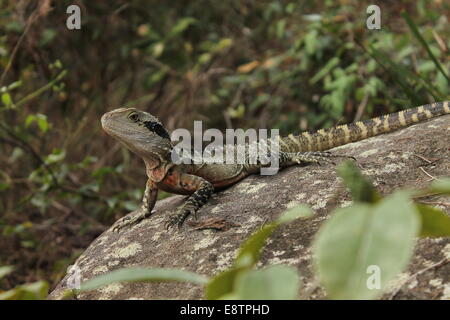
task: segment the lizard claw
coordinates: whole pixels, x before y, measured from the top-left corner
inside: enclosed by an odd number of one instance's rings
[[[139,223],[147,217],[144,213],[138,213],[138,214],[132,217],[128,215],[119,220],[115,223],[115,225],[112,230],[114,232],[120,232],[120,230],[125,228],[127,227],[131,227]]]
[[[174,214],[169,216],[169,217],[165,223],[165,229],[168,230],[176,225],[178,228],[178,230],[181,229],[183,223],[187,217],[191,212],[189,210],[185,210]]]

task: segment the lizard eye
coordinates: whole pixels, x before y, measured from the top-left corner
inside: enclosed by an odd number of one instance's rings
[[[128,118],[133,121],[136,122],[139,118],[138,114],[135,112],[133,112],[129,114]]]

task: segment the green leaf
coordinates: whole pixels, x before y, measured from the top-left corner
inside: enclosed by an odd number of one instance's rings
[[[296,206],[289,209],[278,218],[278,222],[281,223],[286,223],[290,222],[299,218],[305,218],[309,217],[313,215],[313,212],[310,207],[304,204],[301,204]]]
[[[332,69],[338,65],[340,61],[341,60],[337,57],[333,57],[335,58],[330,59],[324,67],[320,70],[309,80],[310,84],[314,84],[320,80],[332,71]]]
[[[25,127],[29,128],[28,127],[35,121],[35,115],[33,114],[31,114],[27,116],[25,120]]]
[[[182,270],[163,268],[156,268],[152,269],[146,268],[124,268],[109,272],[101,275],[85,282],[81,286],[81,291],[92,290],[112,283],[119,282],[151,281],[173,281],[188,282],[200,284],[206,284],[207,278],[198,274]]]
[[[62,161],[65,157],[66,154],[64,150],[56,149],[54,149],[51,154],[49,154],[46,158],[46,163],[49,164],[58,162]]]
[[[290,209],[279,217],[276,221],[266,225],[251,235],[244,243],[239,250],[236,260],[231,268],[217,275],[210,280],[205,289],[205,295],[206,299],[215,299],[234,296],[233,290],[236,277],[241,272],[249,269],[255,265],[259,259],[261,250],[267,239],[279,225],[290,222],[300,217],[306,217],[311,215],[312,211],[304,205],[301,205]]]
[[[434,193],[445,194],[450,195],[450,178],[443,178],[434,182],[433,182],[430,188],[427,192],[428,193]]]
[[[0,279],[2,278],[13,271],[15,269],[11,266],[3,266],[1,267],[0,268]]]
[[[415,204],[416,208],[419,212],[422,221],[420,237],[446,237],[450,236],[450,217],[444,212],[440,210],[430,206],[421,204]]]
[[[377,201],[381,198],[375,188],[361,172],[352,161],[346,161],[337,167],[337,172],[351,192],[354,201],[362,202],[373,203]]]
[[[205,288],[205,298],[209,300],[216,300],[220,298],[223,299],[225,295],[231,294],[233,291],[234,281],[236,277],[243,268],[233,268],[233,267],[220,273],[211,279],[208,283]]]
[[[46,115],[41,114],[37,114],[36,116],[38,127],[40,128],[41,132],[46,133],[48,130],[50,126],[47,120],[47,119]]]
[[[8,108],[13,105],[13,102],[11,97],[9,93],[7,92],[6,92],[2,94],[1,97],[2,102],[6,108]]]
[[[21,286],[21,290],[25,293],[23,297],[25,299],[37,299],[42,300],[46,298],[48,294],[48,292],[49,286],[47,282],[43,281],[39,281],[29,284],[25,284]]]
[[[305,217],[311,215],[311,210],[305,206],[298,206],[287,211],[280,216],[276,221],[266,225],[257,231],[248,238],[241,247],[236,258],[235,263],[235,267],[249,267],[255,265],[259,259],[260,252],[265,243],[267,239],[279,225],[290,222],[300,217]]]
[[[18,80],[20,81],[16,81],[12,83],[6,87],[2,87],[0,90],[0,92],[11,91],[21,86],[22,85],[22,81]]]
[[[300,282],[296,268],[290,266],[278,265],[274,265],[262,270],[250,270],[239,273],[236,278],[235,290],[232,295],[234,299],[245,300],[292,300],[297,298],[299,292]]]
[[[305,47],[307,54],[312,55],[316,53],[317,52],[317,48],[319,45],[319,35],[317,30],[315,29],[313,29],[305,35],[304,39]]]
[[[46,133],[50,127],[50,125],[48,121],[47,120],[47,116],[43,114],[38,113],[36,114],[31,114],[26,117],[25,122],[25,127],[28,128],[32,123],[36,122],[41,132]]]
[[[43,281],[39,281],[34,283],[22,285],[8,291],[0,293],[0,300],[42,300],[47,297],[48,293],[49,286],[47,282]]]
[[[276,36],[278,39],[282,39],[285,34],[286,24],[286,20],[284,19],[282,19],[276,22]]]
[[[436,87],[443,96],[445,96],[449,95],[450,92],[449,87],[449,81],[440,73],[439,72],[436,76]]]
[[[254,265],[259,260],[261,247],[263,247],[268,237],[271,235],[278,225],[279,224],[273,223],[266,225],[249,237],[240,248],[238,255],[235,261],[235,267],[250,267]]]
[[[171,38],[181,33],[186,30],[189,26],[195,23],[196,23],[197,20],[195,19],[190,17],[186,17],[186,18],[179,19],[178,21],[169,32],[168,34],[168,38]]]
[[[320,279],[331,299],[370,299],[379,296],[387,283],[405,268],[411,257],[415,240],[420,228],[420,219],[417,211],[410,201],[410,195],[406,192],[397,192],[374,205],[359,203],[346,208],[338,209],[319,231],[318,236],[314,244],[315,262]],[[369,271],[373,266],[380,271],[379,289],[369,288],[368,283],[370,279]]]

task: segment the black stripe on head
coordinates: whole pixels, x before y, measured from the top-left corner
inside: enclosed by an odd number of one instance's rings
[[[170,140],[170,136],[166,130],[160,123],[151,121],[146,121],[144,122],[143,122],[145,127],[150,131],[155,133],[161,137]]]

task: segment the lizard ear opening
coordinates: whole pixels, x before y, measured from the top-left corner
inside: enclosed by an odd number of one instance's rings
[[[139,116],[137,112],[132,112],[128,115],[128,119],[130,119],[132,121],[136,122],[139,118]]]

